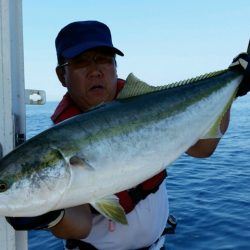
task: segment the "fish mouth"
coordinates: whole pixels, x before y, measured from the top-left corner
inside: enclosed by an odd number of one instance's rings
[[[60,159],[55,164],[41,171],[34,172],[26,178],[16,182],[10,187],[10,189],[3,193],[0,193],[0,215],[5,216],[23,217],[38,216],[57,209],[61,202],[63,196],[66,191],[71,180],[71,172],[66,161],[63,156],[57,149],[53,153],[57,155]]]

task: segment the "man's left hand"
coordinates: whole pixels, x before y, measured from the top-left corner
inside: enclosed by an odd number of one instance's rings
[[[236,57],[234,58],[232,63],[230,64],[229,68],[237,68],[243,70],[244,74],[243,72],[244,76],[243,79],[239,86],[238,90],[236,94],[236,97],[246,95],[250,90],[250,55],[246,53],[241,53]]]

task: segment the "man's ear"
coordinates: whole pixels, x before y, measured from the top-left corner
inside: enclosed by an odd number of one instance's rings
[[[65,76],[66,73],[64,68],[62,67],[57,66],[56,69],[56,73],[58,78],[64,87],[66,87],[66,76],[65,78],[66,74]]]

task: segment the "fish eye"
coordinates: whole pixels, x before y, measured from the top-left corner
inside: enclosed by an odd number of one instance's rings
[[[5,192],[8,188],[7,182],[6,184],[5,182],[0,180],[0,193],[3,192]]]

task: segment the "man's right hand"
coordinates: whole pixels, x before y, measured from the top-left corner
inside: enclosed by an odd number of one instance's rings
[[[57,211],[52,211],[42,215],[33,217],[6,217],[7,222],[16,230],[31,230],[46,229],[50,228],[54,226],[60,222],[64,216],[65,211],[63,210],[55,210]]]

